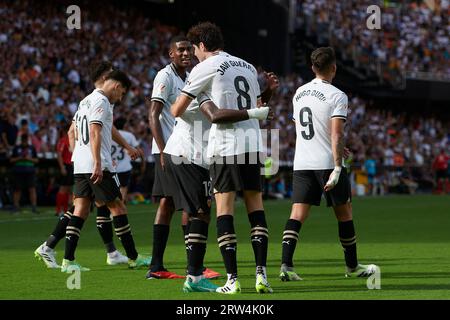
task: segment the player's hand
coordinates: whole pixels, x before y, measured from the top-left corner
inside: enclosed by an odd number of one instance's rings
[[[133,147],[130,147],[126,149],[127,154],[129,155],[132,160],[136,160],[137,158],[141,156],[141,152],[137,149]]]
[[[350,157],[351,153],[351,152],[348,148],[344,147],[343,151],[343,155],[344,159],[348,159]]]
[[[251,119],[265,120],[269,120],[273,119],[273,112],[269,106],[266,105],[268,104],[264,104],[263,106],[256,108],[252,109],[248,109],[247,112],[250,120]]]
[[[61,167],[61,173],[64,177],[65,176],[67,175],[67,171],[65,167]]]
[[[324,188],[325,191],[329,191],[335,187],[339,180],[340,172],[341,174],[342,167],[335,167],[330,176]]]
[[[272,72],[264,72],[268,86],[272,91],[276,90],[279,86],[279,81],[276,75]]]
[[[95,164],[94,165],[93,172],[90,178],[91,180],[95,184],[99,184],[102,180],[103,176],[103,172],[101,166],[101,164],[97,163]]]
[[[163,153],[160,153],[160,163],[163,170],[164,172],[165,168],[165,164],[164,160]]]

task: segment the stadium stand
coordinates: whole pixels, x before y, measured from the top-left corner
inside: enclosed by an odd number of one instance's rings
[[[128,72],[134,84],[125,100],[115,108],[115,116],[128,119],[127,130],[132,131],[138,139],[150,164],[153,160],[150,151],[151,136],[148,126],[144,97],[151,93],[153,80],[158,70],[168,63],[166,48],[169,38],[181,32],[176,27],[164,25],[146,16],[136,8],[119,9],[112,5],[85,12],[82,34],[65,28],[66,17],[58,14],[58,6],[51,2],[38,3],[26,0],[2,1],[0,8],[0,124],[1,193],[4,204],[8,202],[8,158],[21,133],[28,132],[40,159],[41,176],[39,203],[50,203],[57,168],[55,160],[55,148],[61,128],[71,119],[81,98],[94,88],[88,78],[88,67],[92,62],[107,59],[113,61],[115,66]],[[429,72],[444,78],[450,75],[449,31],[448,18],[449,8],[448,1],[441,1],[439,9],[433,12],[426,7],[413,2],[401,8],[394,8],[385,15],[387,29],[378,33],[368,33],[359,29],[356,23],[364,10],[355,10],[358,6],[367,5],[366,1],[327,1],[328,7],[324,7],[324,1],[298,0],[298,24],[305,27],[309,36],[318,35],[318,42],[338,46],[344,58],[369,74],[373,73],[389,82],[398,83],[401,69],[412,73]],[[352,153],[353,180],[366,187],[364,194],[374,188],[367,178],[366,160],[373,157],[377,168],[375,183],[383,187],[383,192],[401,192],[430,191],[434,184],[431,162],[441,149],[449,150],[448,119],[431,116],[413,118],[407,113],[395,113],[372,101],[349,93],[351,114],[347,126],[348,137],[347,144]],[[271,101],[276,117],[271,123],[264,123],[263,128],[280,128],[280,163],[282,168],[291,168],[295,144],[295,126],[292,120],[291,100],[296,88],[306,81],[299,74],[280,75],[280,88]],[[277,176],[268,178],[267,196],[289,197],[289,174],[282,171]],[[143,192],[149,188],[134,183],[135,191]],[[264,88],[263,69],[259,67],[261,84]],[[418,185],[408,188],[411,182]]]

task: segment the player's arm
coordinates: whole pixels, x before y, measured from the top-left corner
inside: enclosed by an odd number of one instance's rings
[[[164,105],[162,102],[155,100],[151,100],[147,98],[149,115],[149,125],[153,136],[160,151],[160,159],[161,165],[164,169],[163,151],[165,147],[164,137],[162,131],[161,125],[159,119],[159,117],[163,109]]]
[[[101,161],[101,152],[100,154],[101,146],[101,136],[102,124],[96,123],[90,123],[89,128],[90,143],[94,164],[93,170],[92,174],[90,178],[94,184],[100,183],[103,175]]]
[[[266,79],[268,85],[264,92],[262,92],[261,97],[262,103],[268,103],[270,100],[273,94],[279,86],[279,81],[276,75],[272,72],[264,72]]]
[[[184,94],[180,94],[177,98],[174,104],[172,104],[171,109],[171,113],[174,117],[178,117],[182,115],[186,110],[189,105],[193,99],[193,98]]]
[[[216,70],[214,67],[204,63],[200,63],[192,69],[188,79],[187,83],[174,103],[171,107],[171,113],[176,117],[181,116],[186,110],[189,105],[193,99],[197,98],[201,101],[200,94],[205,94],[213,79],[216,74]]]
[[[209,122],[214,123],[229,123],[243,121],[250,119],[267,120],[272,119],[273,115],[269,107],[265,106],[260,108],[238,110],[222,108],[219,108],[209,99],[200,102],[200,109],[208,120]]]
[[[342,160],[344,156],[344,149],[345,145],[344,136],[344,130],[345,120],[339,118],[335,118],[331,120],[331,143],[333,156],[335,167],[326,185],[325,186],[324,190],[327,191],[331,190],[337,184],[342,168]]]
[[[128,142],[123,138],[118,129],[114,126],[112,126],[112,139],[118,144],[125,149],[128,154],[132,160],[134,160],[140,156],[140,151],[128,144]]]
[[[334,162],[335,167],[330,176],[324,188],[325,191],[328,191],[334,188],[334,186],[338,183],[340,174],[342,170],[342,164],[344,153],[345,144],[344,133],[344,127],[347,116],[348,108],[348,97],[344,94],[340,94],[337,98],[335,103],[335,107],[331,114],[331,145]]]

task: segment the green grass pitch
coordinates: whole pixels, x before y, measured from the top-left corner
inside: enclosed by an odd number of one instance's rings
[[[95,215],[91,216],[83,229],[76,256],[81,264],[91,268],[91,272],[81,273],[81,290],[70,290],[65,286],[68,275],[56,270],[46,269],[43,263],[34,259],[33,252],[46,238],[53,228],[56,221],[51,208],[46,209],[38,216],[25,212],[16,217],[0,211],[0,299],[184,299],[229,299],[260,299],[365,299],[450,299],[450,196],[393,196],[354,199],[354,218],[358,242],[358,255],[360,263],[375,263],[381,267],[381,290],[367,290],[365,279],[345,279],[343,253],[338,241],[336,220],[331,210],[323,206],[313,208],[309,219],[302,229],[295,256],[296,269],[305,281],[284,283],[278,279],[281,251],[281,235],[290,212],[290,201],[266,201],[265,206],[270,234],[268,260],[268,270],[269,280],[274,290],[273,295],[257,295],[254,288],[254,264],[253,253],[249,239],[249,225],[242,201],[238,201],[235,224],[238,241],[238,265],[243,294],[231,297],[212,293],[183,294],[182,289],[183,280],[144,280],[145,270],[128,270],[126,266],[107,266],[104,247],[95,227]],[[138,249],[141,253],[151,253],[152,227],[156,205],[129,205],[129,218]],[[185,255],[179,215],[174,215],[165,260],[166,268],[184,275]],[[216,241],[215,219],[212,220],[205,265],[225,274],[222,260]],[[64,245],[64,240],[57,247],[59,263],[63,257]],[[222,278],[214,281],[219,286],[226,281]],[[115,238],[116,245],[123,252],[120,242]]]

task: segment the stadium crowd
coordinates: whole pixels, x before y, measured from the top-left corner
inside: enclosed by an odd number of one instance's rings
[[[435,77],[450,79],[450,25],[449,21],[450,7],[448,0],[426,1],[401,1],[397,2],[357,0],[346,1],[330,0],[297,0],[297,13],[298,25],[306,29],[307,35],[316,37],[319,44],[331,43],[330,45],[338,47],[342,58],[377,73],[384,79],[392,83],[397,83],[401,82],[402,73],[409,72],[416,76],[421,72],[427,72]],[[371,30],[366,27],[366,21],[372,12],[367,13],[367,8],[375,4],[381,8],[381,28],[377,30]],[[429,7],[432,2],[435,7]]]
[[[170,61],[165,51],[169,39],[180,31],[173,27],[162,25],[145,16],[136,9],[130,8],[119,10],[113,6],[105,6],[96,11],[93,3],[92,11],[83,12],[82,32],[66,29],[66,16],[55,6],[45,4],[38,6],[32,5],[30,1],[21,0],[0,3],[0,120],[0,159],[7,162],[15,145],[22,143],[19,137],[26,132],[40,159],[54,159],[57,142],[67,123],[71,121],[79,102],[93,87],[88,74],[88,66],[95,61],[108,60],[113,61],[115,67],[127,71],[133,83],[132,88],[124,101],[115,107],[115,116],[127,118],[126,130],[134,133],[145,153],[147,162],[153,162],[151,151],[151,136],[148,124],[148,117],[144,98],[151,94],[153,80],[157,72]],[[433,159],[442,148],[448,153],[449,143],[448,123],[443,123],[440,119],[418,117],[411,121],[405,114],[395,115],[357,96],[352,96],[349,102],[351,113],[347,126],[348,146],[351,150],[353,165],[362,168],[368,159],[374,159],[377,167],[420,168],[420,179],[417,172],[412,172],[413,179],[432,180],[431,165]],[[329,1],[337,16],[328,16],[327,9],[322,8],[323,1],[301,1],[306,17],[312,21],[319,15],[317,28],[324,28],[319,21],[331,21],[327,27],[333,28],[333,39],[338,39],[348,53],[356,42],[370,55],[374,55],[398,69],[414,66],[420,70],[450,73],[448,45],[443,20],[438,18],[445,13],[445,1],[441,2],[441,14],[432,14],[423,7],[413,7],[409,9],[411,14],[409,22],[397,19],[395,15],[385,18],[391,21],[387,32],[379,33],[376,40],[364,31],[357,37],[356,21],[342,15],[345,10],[360,18],[350,6],[354,1],[345,2]],[[262,127],[279,129],[280,156],[281,164],[289,166],[293,160],[295,145],[295,125],[292,119],[292,97],[296,89],[306,81],[296,74],[280,77],[280,87],[271,100],[275,113],[275,119]],[[418,34],[399,35],[398,23],[411,23],[421,20],[420,29],[412,28]],[[271,180],[273,187],[286,196],[289,192],[288,181],[280,175]],[[264,85],[263,69],[259,68],[262,90]],[[438,32],[426,32],[428,26],[436,28]],[[393,38],[406,39],[396,44]],[[364,1],[356,1],[359,6]]]

